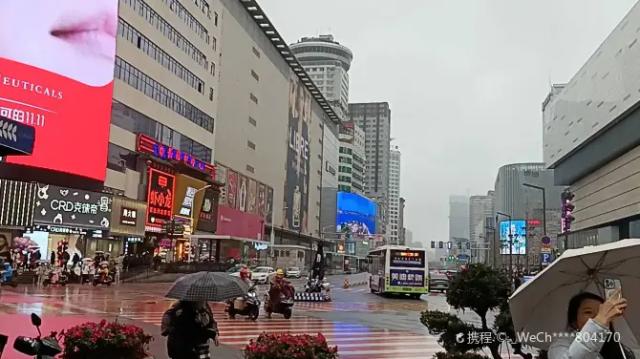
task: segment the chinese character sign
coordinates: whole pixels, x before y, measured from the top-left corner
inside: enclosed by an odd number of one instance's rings
[[[421,270],[409,270],[391,269],[390,272],[391,279],[390,286],[411,287],[423,287],[425,284],[425,272]]]
[[[173,211],[173,205],[175,189],[175,176],[152,168],[149,171],[148,185],[147,202],[148,206],[146,224],[149,226],[161,228],[164,223],[171,221]]]
[[[105,179],[112,100],[118,12],[118,0],[82,1],[78,0],[62,1],[40,1],[36,3],[28,1],[0,1],[0,13],[9,14],[0,23],[0,111],[0,116],[35,128],[35,141],[32,155],[7,158],[8,163],[68,173],[101,182]]]
[[[424,268],[425,266],[425,251],[415,250],[411,251],[407,250],[391,250],[390,260],[392,268],[393,267]]]
[[[112,206],[112,197],[106,194],[66,188],[50,185],[38,184],[37,188],[35,206],[34,223],[39,224],[52,225],[62,225],[77,228],[106,229],[110,229],[110,222]]]

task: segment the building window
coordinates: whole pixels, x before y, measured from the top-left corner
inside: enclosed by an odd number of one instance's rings
[[[213,88],[210,88],[209,97],[210,101],[213,101],[214,99],[214,92]]]
[[[147,4],[142,0],[122,0],[122,2],[127,3],[132,9],[137,10],[140,17],[144,18],[147,22],[153,26],[176,46],[193,59],[197,63],[205,68],[208,68],[206,56],[194,45]]]
[[[431,248],[434,249],[435,249],[435,241],[431,241]]]
[[[154,43],[152,42],[132,26],[120,18],[118,24],[118,33],[121,38],[125,39],[136,46],[140,50],[183,81],[200,93],[204,93],[204,81],[198,77]]]
[[[201,38],[208,43],[209,39],[208,33],[205,27],[177,0],[163,0],[164,3],[168,5],[171,10],[192,30]]]
[[[443,249],[443,242],[441,241],[438,242],[438,247],[439,249]]]
[[[250,100],[256,104],[258,104],[258,98],[252,93],[250,93]]]
[[[249,117],[249,123],[255,127],[257,126],[257,121],[253,118],[250,116]]]
[[[259,58],[261,57],[260,52],[254,47],[252,47],[252,51],[255,56]]]
[[[247,141],[247,146],[253,150],[257,149],[256,148],[255,142],[254,144],[252,141]]]
[[[216,66],[214,62],[211,62],[210,67],[210,71],[211,75],[215,76]]]
[[[218,26],[218,13],[214,11],[214,25],[217,26]]]
[[[178,114],[184,117],[203,128],[209,132],[213,133],[214,129],[214,119],[210,116],[190,103],[180,96],[165,87],[144,73],[120,58],[116,56],[114,77],[119,79]]]
[[[216,37],[212,37],[212,49],[215,51],[217,51],[217,41]]]
[[[259,81],[259,75],[253,70],[251,70],[251,76],[257,81]]]
[[[118,102],[113,102],[111,123],[114,125],[133,133],[139,133],[147,135],[157,140],[189,153],[203,161],[210,163],[212,155],[212,149],[198,142],[193,140],[187,136],[176,131]],[[111,161],[117,164],[119,161]]]
[[[249,173],[255,173],[255,171],[254,167],[253,167],[249,165],[248,166],[247,164],[246,169]]]

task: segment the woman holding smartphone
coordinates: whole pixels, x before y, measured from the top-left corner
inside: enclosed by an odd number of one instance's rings
[[[573,335],[558,337],[550,346],[547,358],[554,359],[635,359],[634,355],[620,344],[620,334],[613,329],[612,322],[623,315],[628,302],[621,296],[621,292],[618,290],[606,300],[595,294],[586,292],[575,295],[569,302],[567,317],[568,321],[568,327]]]

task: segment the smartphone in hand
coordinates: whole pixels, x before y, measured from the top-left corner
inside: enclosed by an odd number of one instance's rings
[[[604,287],[605,291],[606,299],[609,299],[616,294],[617,298],[622,298],[622,293],[621,282],[619,279],[615,279],[607,278],[608,279],[604,279]]]

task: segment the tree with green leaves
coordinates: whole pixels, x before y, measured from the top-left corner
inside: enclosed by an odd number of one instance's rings
[[[470,359],[483,357],[475,352],[488,347],[494,359],[501,359],[499,349],[501,344],[498,338],[498,333],[506,333],[506,336],[515,342],[515,336],[507,303],[508,298],[511,293],[511,285],[507,275],[482,264],[474,264],[458,273],[451,282],[447,294],[447,302],[454,308],[460,310],[470,309],[481,318],[481,327],[466,323],[453,314],[436,311],[426,311],[422,313],[421,322],[428,327],[431,333],[440,335],[439,342],[448,353],[440,353],[436,354],[436,359]],[[497,318],[493,329],[488,327],[487,318],[489,312],[496,309],[500,309],[500,313]]]

